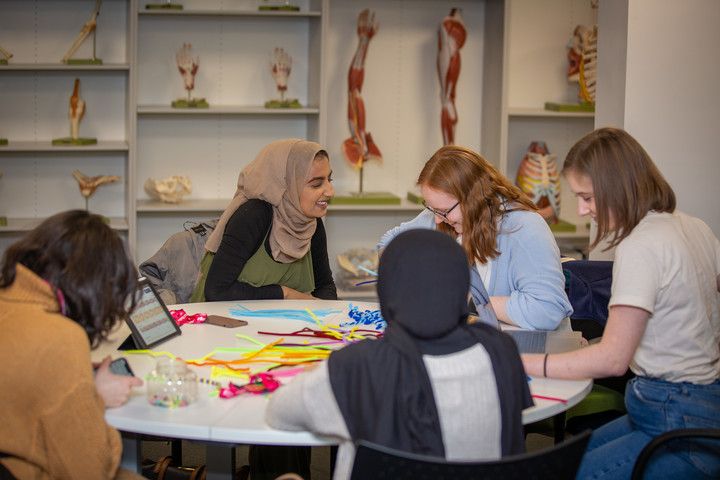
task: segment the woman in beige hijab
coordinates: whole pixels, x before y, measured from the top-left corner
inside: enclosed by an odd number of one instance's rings
[[[336,299],[336,290],[328,260],[325,230],[321,219],[326,213],[329,201],[334,194],[328,154],[318,143],[298,139],[288,139],[273,142],[262,149],[254,161],[240,172],[236,193],[206,244],[206,253],[201,263],[201,275],[192,297],[192,302],[207,301],[265,299]]]

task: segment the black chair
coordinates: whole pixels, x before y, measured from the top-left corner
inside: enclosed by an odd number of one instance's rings
[[[511,456],[499,460],[473,463],[463,462],[449,462],[443,459],[422,455],[407,453],[363,441],[359,442],[356,453],[351,476],[352,480],[382,479],[405,480],[495,479],[512,480],[552,480],[574,479],[592,432],[588,430],[562,443],[541,451]]]
[[[644,474],[648,463],[653,455],[661,448],[670,448],[674,451],[678,450],[678,445],[670,446],[670,443],[690,443],[693,449],[701,449],[705,452],[712,453],[720,457],[720,443],[715,443],[714,448],[707,442],[700,443],[696,441],[703,439],[712,440],[720,440],[720,429],[708,429],[691,428],[687,429],[677,429],[666,432],[655,438],[643,448],[639,455],[632,472],[632,480],[641,480]]]

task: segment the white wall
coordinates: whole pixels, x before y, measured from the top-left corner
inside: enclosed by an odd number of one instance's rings
[[[717,49],[720,45],[720,3],[716,0],[603,0],[600,5],[599,26],[599,49],[598,112],[595,126],[614,125],[625,128],[644,146],[677,193],[679,209],[703,219],[720,237],[720,210],[717,199],[717,184],[720,179],[720,150],[717,145],[720,134],[720,95],[717,91],[720,72]],[[626,38],[627,49],[616,48]],[[612,99],[606,110],[603,99]],[[626,27],[623,37],[623,23]]]

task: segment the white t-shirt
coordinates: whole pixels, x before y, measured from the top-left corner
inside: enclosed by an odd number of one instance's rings
[[[657,378],[673,382],[710,383],[720,378],[720,295],[717,290],[717,278],[720,273],[720,242],[705,223],[676,210],[673,214],[649,212],[616,249],[610,305],[623,305],[641,308],[651,313],[647,326],[630,366],[634,374]]]

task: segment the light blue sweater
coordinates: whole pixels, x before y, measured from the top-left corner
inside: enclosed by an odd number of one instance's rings
[[[490,296],[510,296],[506,305],[507,313],[514,323],[523,328],[542,330],[555,330],[564,318],[572,313],[572,308],[564,289],[565,281],[561,266],[559,249],[545,220],[538,213],[519,210],[506,213],[503,217],[497,239],[497,250],[501,253],[493,260],[489,285],[485,286]],[[378,244],[378,248],[384,248],[397,235],[406,230],[423,228],[434,229],[436,225],[434,216],[429,210],[424,210],[414,219],[403,223],[385,233]]]

